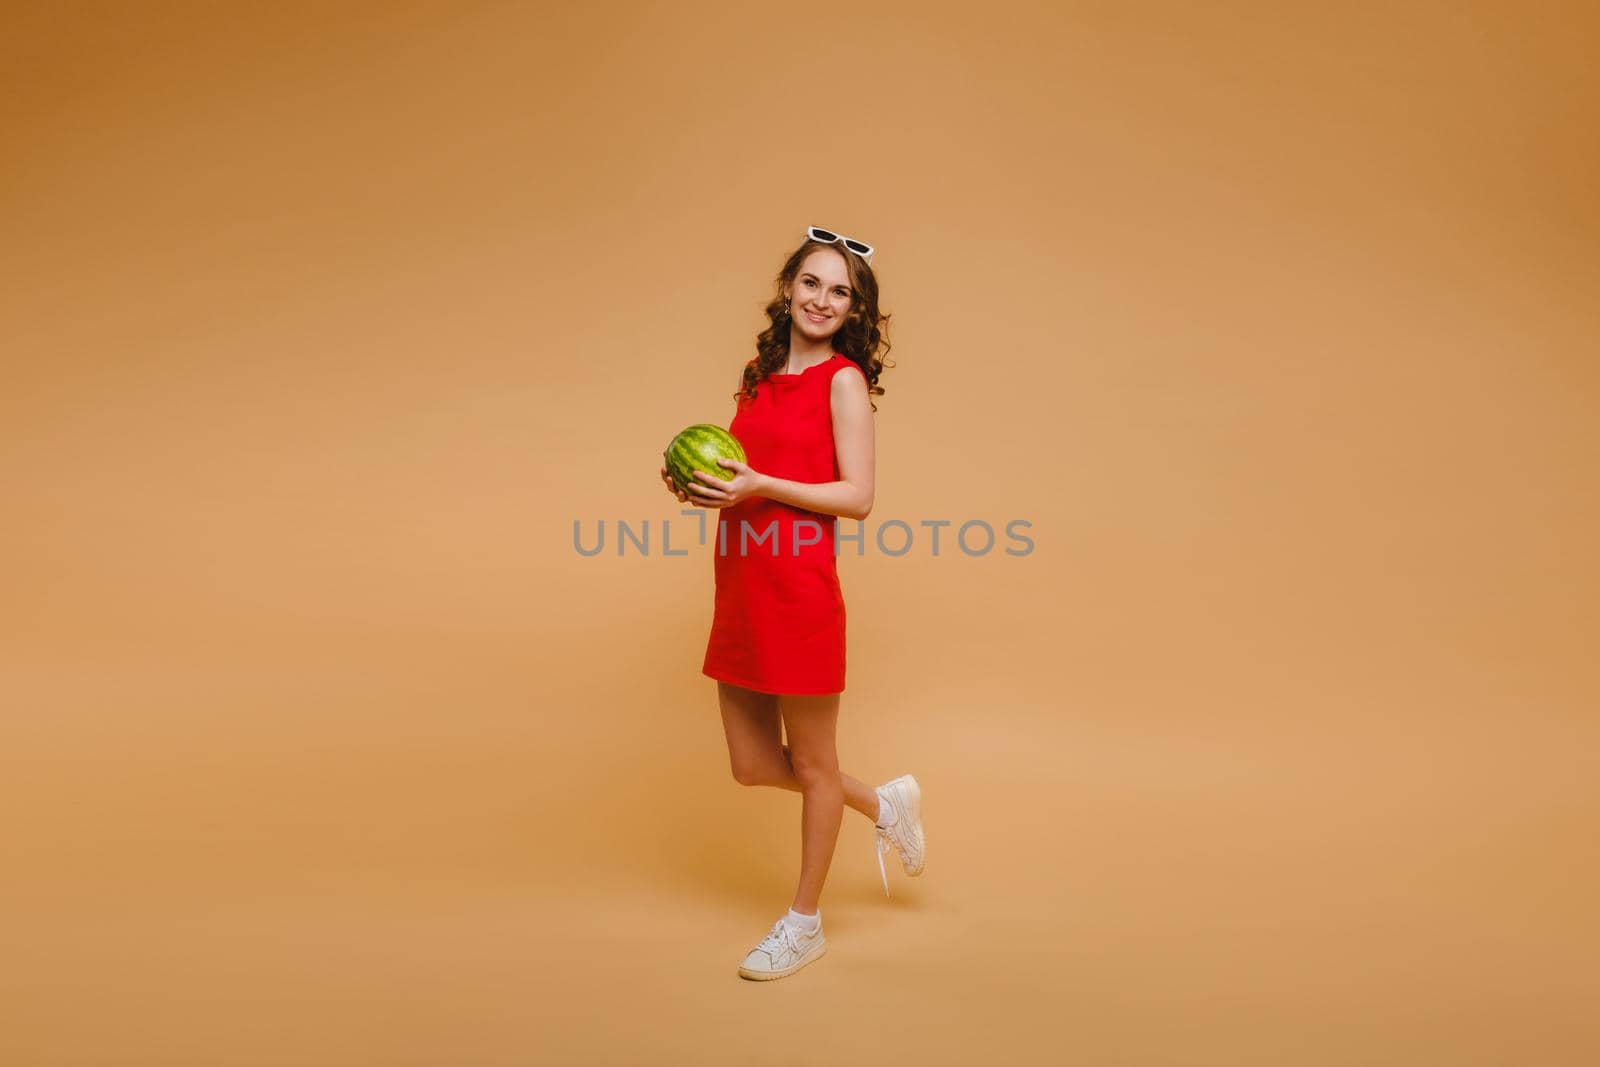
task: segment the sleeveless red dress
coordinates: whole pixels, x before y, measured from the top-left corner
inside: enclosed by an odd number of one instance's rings
[[[844,691],[846,609],[836,569],[834,516],[807,510],[762,497],[752,497],[719,511],[714,553],[715,591],[714,613],[702,674],[762,693],[823,696]],[[795,374],[773,374],[757,385],[755,398],[740,397],[729,430],[745,448],[747,464],[762,474],[810,484],[840,479],[834,443],[830,400],[833,375],[855,364],[837,351],[827,360]]]

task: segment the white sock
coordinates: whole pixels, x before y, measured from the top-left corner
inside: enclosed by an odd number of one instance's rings
[[[891,805],[880,795],[879,800],[879,811],[876,825],[880,827],[888,827],[897,819],[897,815]]]
[[[820,908],[815,914],[807,915],[799,913],[791,907],[788,911],[787,918],[790,924],[808,933],[814,933],[820,925]]]

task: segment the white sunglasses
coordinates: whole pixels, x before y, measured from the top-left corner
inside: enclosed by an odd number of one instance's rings
[[[815,226],[810,226],[807,230],[807,235],[810,239],[825,243],[840,242],[848,249],[864,259],[870,264],[874,251],[872,246],[860,241],[833,233]]]

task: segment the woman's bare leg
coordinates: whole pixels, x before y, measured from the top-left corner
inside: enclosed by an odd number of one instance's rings
[[[718,691],[733,776],[740,784],[778,787],[804,793],[803,787],[795,773],[789,746],[783,744],[778,697],[718,681]],[[876,823],[879,800],[873,787],[851,776],[840,774],[845,803]]]
[[[792,771],[803,792],[801,873],[792,909],[803,914],[815,914],[834,851],[844,810],[844,792],[836,754],[836,730],[839,694],[823,696],[785,696],[781,702],[782,717],[789,736]]]

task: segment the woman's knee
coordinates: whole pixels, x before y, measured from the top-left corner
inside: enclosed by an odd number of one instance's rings
[[[777,784],[785,781],[794,774],[788,746],[784,744],[781,748],[781,759],[776,763],[759,760],[743,760],[732,765],[732,775],[738,784],[748,786],[757,786]]]
[[[829,753],[812,756],[802,750],[791,753],[791,770],[803,789],[828,786],[841,787],[841,776],[837,760],[833,754]]]
[[[767,776],[760,767],[738,764],[732,766],[732,775],[736,783],[743,786],[756,786],[765,784]]]

